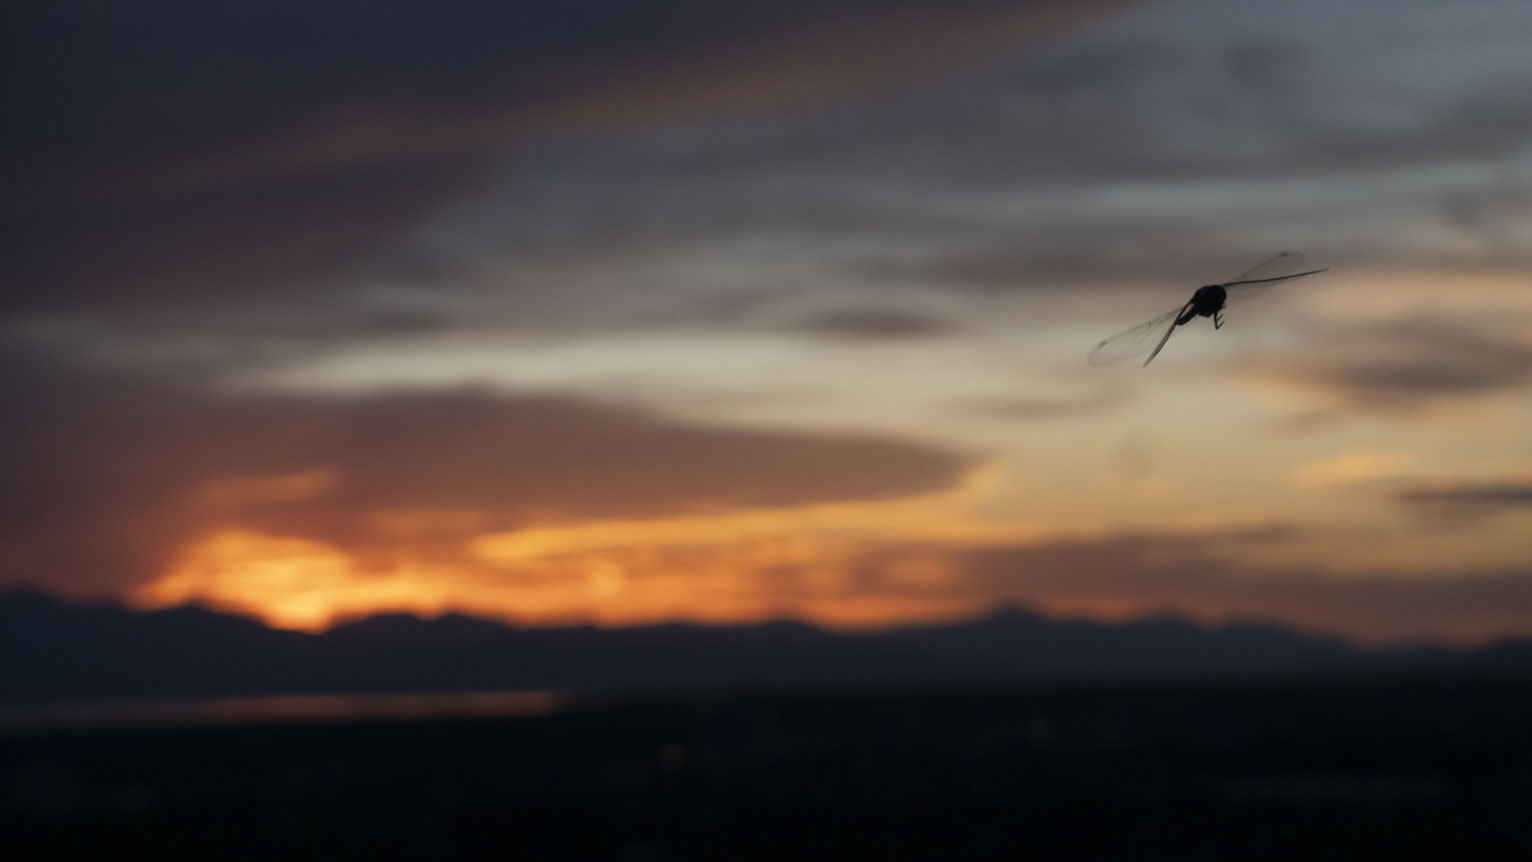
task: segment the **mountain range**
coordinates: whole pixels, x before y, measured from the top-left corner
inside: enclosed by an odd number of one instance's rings
[[[111,604],[74,605],[33,591],[0,594],[0,703],[325,692],[380,692],[554,689],[594,692],[714,689],[963,684],[1084,679],[1161,679],[1171,677],[1263,677],[1367,672],[1532,673],[1532,641],[1507,642],[1469,651],[1430,645],[1377,649],[1269,624],[1202,625],[1163,617],[1115,624],[1051,618],[1014,606],[968,621],[841,633],[791,621],[722,626],[679,623],[607,629],[594,627],[526,628],[452,613],[430,620],[402,614],[373,616],[313,634],[273,629],[253,620],[192,605],[142,613]]]

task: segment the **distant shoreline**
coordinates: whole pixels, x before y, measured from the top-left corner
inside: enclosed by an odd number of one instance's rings
[[[146,729],[307,722],[412,721],[447,718],[502,717],[548,715],[563,709],[568,701],[563,693],[551,691],[488,691],[482,692],[351,693],[222,696],[71,703],[0,707],[0,734],[45,731],[94,731],[137,728]]]

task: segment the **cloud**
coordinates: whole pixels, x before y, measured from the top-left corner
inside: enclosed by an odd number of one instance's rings
[[[1374,324],[1321,327],[1312,334],[1309,347],[1297,359],[1275,358],[1249,363],[1237,372],[1245,378],[1294,391],[1316,402],[1322,410],[1376,414],[1394,418],[1419,418],[1443,408],[1479,397],[1518,391],[1532,383],[1532,347],[1502,339],[1457,325],[1416,319]]]
[[[1114,410],[1128,403],[1130,396],[1129,391],[1118,389],[1105,389],[1084,397],[1060,398],[1001,397],[986,399],[973,399],[953,404],[954,408],[969,414],[999,419],[1030,420],[1083,417],[1097,415]]]
[[[1396,492],[1395,497],[1402,502],[1415,504],[1458,503],[1473,505],[1502,506],[1513,507],[1532,506],[1532,483],[1508,483],[1502,483],[1415,487],[1402,489]]]
[[[500,574],[467,582],[427,581],[407,572],[368,579],[336,575],[346,588],[333,594],[266,573],[251,575],[270,597],[263,610],[268,615],[290,604],[298,616],[351,596],[362,613],[367,596],[396,582],[404,599],[392,607],[410,607],[409,596],[428,598],[436,609],[468,607],[498,616],[630,623],[678,618],[723,619],[806,618],[839,625],[864,625],[972,614],[1001,604],[1024,603],[1058,616],[1116,620],[1173,614],[1209,622],[1264,620],[1381,644],[1423,639],[1468,643],[1529,634],[1525,608],[1532,599],[1532,571],[1515,569],[1426,572],[1330,571],[1260,562],[1263,552],[1300,545],[1313,535],[1307,528],[1273,524],[1195,531],[1125,534],[979,546],[829,532],[729,534],[725,517],[708,537],[706,520],[673,523],[685,533],[648,542],[636,525],[604,525],[498,535],[486,539],[484,562]],[[188,569],[157,588],[172,590],[162,601],[199,595],[237,601],[255,594],[224,566],[215,578]],[[202,556],[236,552],[242,540],[231,534],[198,551]],[[321,549],[294,546],[289,553],[316,556]]]
[[[231,19],[163,6],[145,32],[207,30],[212,38],[175,40],[159,62],[140,64],[173,108],[127,117],[146,126],[95,140],[142,140],[158,160],[105,160],[113,173],[137,178],[111,207],[53,203],[19,212],[13,283],[32,307],[128,302],[262,308],[275,294],[305,311],[343,294],[356,301],[329,313],[367,317],[370,282],[403,283],[443,326],[501,325],[523,331],[646,324],[705,324],[721,302],[839,285],[1060,294],[1102,281],[1200,284],[1235,273],[1282,244],[1306,248],[1328,263],[1377,258],[1463,263],[1462,249],[1421,242],[1442,220],[1442,196],[1492,197],[1521,171],[1512,156],[1532,132],[1517,101],[1530,76],[1515,34],[1526,7],[1503,0],[1474,0],[1476,28],[1419,1],[1381,22],[1308,1],[1281,15],[1250,2],[1239,17],[1208,13],[1211,3],[1148,6],[1025,58],[822,111],[804,104],[981,56],[983,46],[1056,30],[1119,4],[900,3],[897,14],[873,1],[774,4],[768,17],[740,0],[711,5],[585,0],[552,10],[523,3],[435,7],[408,0],[358,24],[330,0],[313,13],[322,37],[306,38],[269,5],[246,0]],[[100,107],[114,92],[94,64],[86,69],[75,107]],[[225,55],[201,77],[174,74],[220,49]],[[207,129],[154,124],[176,114],[203,117]],[[334,273],[362,256],[374,265],[352,281]],[[272,44],[294,57],[292,69],[271,69]],[[1437,32],[1424,65],[1413,32]],[[219,336],[239,325],[223,317],[200,325]],[[92,39],[133,28],[107,17]],[[17,144],[36,161],[64,149]],[[764,104],[794,104],[798,110],[756,112]],[[579,133],[536,141],[551,127]],[[182,149],[209,163],[190,170]]]
[[[637,519],[841,501],[877,501],[941,490],[955,485],[973,462],[964,454],[872,435],[775,432],[693,426],[632,410],[551,396],[507,397],[478,392],[396,393],[337,400],[221,394],[127,375],[51,365],[39,356],[12,353],[1,367],[0,391],[9,406],[0,430],[0,522],[4,524],[0,573],[7,581],[30,580],[71,591],[98,591],[150,578],[189,540],[215,529],[241,529],[317,542],[362,555],[391,553],[406,545],[424,557],[456,554],[475,531],[604,519]]]
[[[1493,196],[1522,170],[1513,156],[1532,134],[1515,100],[1532,78],[1521,47],[1506,37],[1527,22],[1525,6],[1496,0],[1475,0],[1476,14],[1496,23],[1493,39],[1417,1],[1384,23],[1309,1],[1282,15],[1249,2],[1232,18],[1205,2],[1149,6],[1037,52],[968,75],[823,111],[785,111],[560,142],[558,149],[517,152],[483,193],[405,242],[404,260],[429,261],[431,291],[511,285],[512,325],[610,327],[641,319],[680,327],[706,324],[712,299],[752,302],[793,292],[835,290],[873,302],[890,288],[1002,300],[1017,293],[1038,301],[1075,301],[1075,315],[1099,313],[1101,284],[1192,287],[1231,277],[1281,247],[1303,248],[1324,265],[1360,267],[1406,261],[1428,268],[1484,267],[1496,262],[1441,223],[1442,195]],[[1449,72],[1426,77],[1398,41],[1431,29],[1446,41],[1429,51]],[[647,316],[625,311],[641,297]]]
[[[1331,458],[1304,463],[1295,469],[1293,478],[1298,487],[1313,488],[1395,478],[1418,470],[1420,459],[1419,453],[1412,451],[1389,451],[1351,450]]]
[[[961,331],[955,322],[944,316],[907,309],[863,307],[827,310],[809,316],[795,323],[792,329],[808,334],[855,340],[897,340],[949,335]]]
[[[423,215],[481,181],[492,158],[509,144],[540,135],[831,99],[963,62],[1068,27],[1123,5],[1125,0],[1069,4],[978,0],[956,5],[925,0],[889,5],[871,0],[823,4],[794,0],[773,3],[769,15],[745,0],[700,4],[674,0],[574,0],[564,3],[401,0],[377,7],[327,0],[296,6],[275,0],[235,0],[212,7],[162,0],[84,9],[39,1],[9,5],[0,45],[18,82],[3,98],[10,129],[0,151],[12,182],[0,211],[7,235],[2,276],[17,289],[12,309],[199,302],[238,303],[254,287],[314,280],[374,249]]]
[[[1424,517],[1433,517],[1450,525],[1458,525],[1498,515],[1521,514],[1532,514],[1532,482],[1513,480],[1500,481],[1462,482],[1407,485],[1396,489],[1392,495],[1394,500]]]
[[[27,212],[0,213],[18,228],[10,234],[5,277],[16,286],[10,313],[58,310],[116,313],[146,306],[158,314],[175,308],[234,309],[247,313],[272,302],[312,304],[316,284],[336,281],[342,267],[408,227],[447,197],[467,191],[478,173],[473,164],[448,162],[396,167],[338,167],[324,174],[195,191],[168,199],[134,199],[111,205],[34,203]]]

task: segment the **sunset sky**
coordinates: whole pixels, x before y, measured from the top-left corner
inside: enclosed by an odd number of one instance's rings
[[[661,0],[117,3],[34,3],[9,4],[0,40],[19,85],[8,89],[0,347],[0,583],[151,607],[193,601],[305,630],[374,611],[466,612],[524,623],[807,620],[844,627],[963,617],[1015,602],[1063,616],[1271,620],[1373,642],[1532,636],[1532,5],[1523,0],[896,0]],[[1095,344],[1287,248],[1328,270],[1181,330],[1152,365],[1089,366]]]

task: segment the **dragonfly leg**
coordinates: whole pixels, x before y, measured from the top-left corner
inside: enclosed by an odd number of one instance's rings
[[[1214,313],[1215,330],[1220,329],[1223,324],[1223,319],[1222,312],[1221,310]]]

